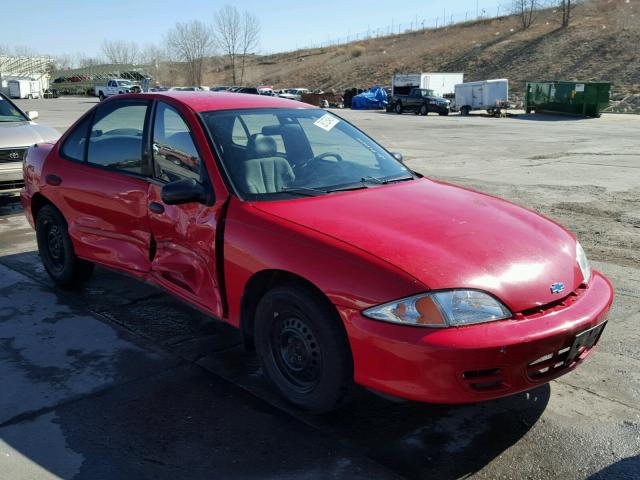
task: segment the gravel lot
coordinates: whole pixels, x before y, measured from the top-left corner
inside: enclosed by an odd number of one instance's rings
[[[361,390],[353,405],[340,412],[319,417],[304,415],[282,402],[264,381],[253,355],[242,352],[234,330],[209,319],[154,288],[100,268],[82,291],[54,290],[35,253],[35,237],[15,202],[0,205],[0,471],[9,478],[458,478],[640,478],[640,136],[640,116],[605,115],[599,119],[517,115],[511,118],[393,115],[380,112],[337,111],[390,149],[404,154],[407,164],[421,173],[502,197],[556,219],[578,235],[594,266],[613,280],[617,298],[598,349],[582,367],[547,386],[510,398],[468,406],[440,406],[386,401]],[[40,122],[63,130],[96,102],[90,98],[20,101],[23,109],[40,111]]]

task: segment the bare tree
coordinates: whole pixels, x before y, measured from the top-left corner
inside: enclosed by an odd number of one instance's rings
[[[218,46],[228,58],[231,69],[232,77],[232,82],[235,86],[237,82],[236,65],[236,58],[239,52],[242,40],[242,23],[240,14],[236,8],[228,5],[226,5],[215,14],[213,27],[214,29],[215,40]]]
[[[571,19],[573,9],[575,6],[575,1],[573,2],[570,0],[560,0],[559,7],[562,17],[561,24],[563,28],[569,27]]]
[[[168,47],[173,57],[187,64],[188,78],[192,85],[197,86],[202,84],[203,71],[204,61],[205,57],[211,54],[213,49],[213,36],[210,28],[198,20],[195,20],[188,23],[177,23],[173,29],[169,31],[166,38]]]
[[[244,12],[242,21],[241,44],[242,57],[241,62],[241,68],[240,83],[243,84],[245,73],[245,63],[247,55],[255,50],[258,45],[260,29],[260,22],[256,16],[249,12]]]
[[[520,19],[523,30],[528,29],[535,21],[539,9],[541,0],[513,0],[512,7],[512,12]]]
[[[245,12],[241,15],[235,7],[226,5],[217,12],[214,18],[213,28],[216,42],[228,60],[231,71],[233,84],[244,83],[246,59],[247,55],[251,53],[257,48],[258,44],[260,29],[260,23],[257,17],[249,12]],[[240,71],[238,75],[237,57],[240,56]]]
[[[109,40],[104,40],[101,46],[102,51],[108,62],[115,64],[130,64],[137,63],[140,54],[139,49],[136,43],[122,40],[111,41]]]
[[[55,57],[54,64],[54,70],[68,70],[74,67],[74,61],[72,55],[68,54],[62,54]]]

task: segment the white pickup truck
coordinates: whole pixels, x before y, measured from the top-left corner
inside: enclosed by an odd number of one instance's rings
[[[95,86],[95,94],[99,97],[101,101],[108,97],[115,95],[127,93],[136,93],[140,92],[140,86],[130,80],[117,78],[107,80],[106,85]]]

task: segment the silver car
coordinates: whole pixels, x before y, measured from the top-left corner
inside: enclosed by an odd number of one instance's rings
[[[22,168],[23,157],[28,147],[36,143],[47,142],[54,142],[61,136],[56,130],[33,122],[38,116],[37,112],[33,111],[25,113],[4,95],[0,93],[0,196],[10,196],[18,194],[23,185]]]

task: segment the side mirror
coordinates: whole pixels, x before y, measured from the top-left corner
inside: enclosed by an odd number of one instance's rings
[[[26,113],[28,118],[31,120],[34,120],[38,118],[39,116],[38,112],[36,111],[27,111]]]
[[[209,199],[205,188],[202,184],[193,179],[181,179],[169,183],[163,186],[161,190],[161,197],[163,202],[168,205],[175,205],[198,202],[199,203],[207,204]]]
[[[403,156],[401,153],[397,152],[393,152],[391,153],[394,158],[400,162],[403,163]]]

